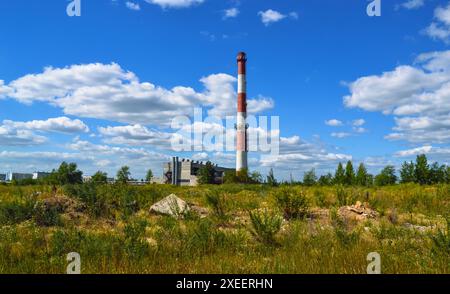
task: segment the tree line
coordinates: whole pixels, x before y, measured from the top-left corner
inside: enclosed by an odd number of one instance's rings
[[[428,185],[444,183],[450,183],[450,166],[442,165],[437,162],[429,164],[426,155],[422,154],[417,156],[415,162],[412,161],[403,163],[399,171],[399,177],[397,174],[396,168],[392,165],[385,166],[378,175],[369,174],[366,167],[362,162],[355,171],[352,161],[348,161],[344,169],[343,163],[339,163],[334,175],[330,173],[317,177],[314,169],[305,172],[302,184],[307,186],[320,185],[324,186],[335,185],[360,186],[382,186],[393,185],[397,183],[415,183],[423,185]]]
[[[83,183],[83,172],[79,170],[76,163],[72,163],[62,162],[58,168],[53,170],[49,175],[41,179],[31,179],[13,180],[12,185],[29,185],[40,184],[57,186],[55,185],[79,184]],[[116,175],[115,182],[124,184],[131,181],[138,181],[131,177],[130,167],[126,166],[122,166],[117,172]],[[88,181],[97,184],[108,184],[108,174],[105,172],[97,171]],[[145,181],[150,182],[154,177],[151,169],[148,169],[146,176]],[[144,179],[140,180],[144,182]]]

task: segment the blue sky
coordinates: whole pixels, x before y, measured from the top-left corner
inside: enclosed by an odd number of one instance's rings
[[[176,155],[214,161],[230,167],[234,166],[234,153],[218,152],[177,153],[169,148],[168,139],[173,132],[168,126],[175,115],[192,115],[192,107],[202,107],[206,113],[213,113],[222,117],[235,112],[236,54],[242,50],[248,53],[248,94],[257,115],[280,116],[280,155],[262,159],[259,153],[251,154],[250,167],[265,173],[273,166],[279,178],[302,177],[304,171],[314,167],[320,174],[334,170],[337,162],[352,159],[355,163],[364,162],[374,174],[385,164],[398,165],[420,153],[427,153],[431,159],[450,164],[450,54],[447,50],[450,43],[450,7],[448,1],[428,0],[382,0],[382,16],[370,18],[365,11],[369,1],[359,0],[340,1],[330,0],[242,0],[238,1],[194,0],[81,0],[81,17],[68,17],[66,10],[69,0],[17,0],[0,2],[0,172],[50,170],[64,160],[77,162],[87,175],[101,169],[112,175],[123,164],[131,165],[133,176],[141,178],[149,167],[159,176],[162,164],[169,156]]]

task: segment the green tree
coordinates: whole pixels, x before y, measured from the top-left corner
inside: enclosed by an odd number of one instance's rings
[[[273,168],[271,168],[267,177],[267,184],[270,186],[275,187],[273,186],[278,186],[278,183],[274,175],[274,173]]]
[[[335,173],[334,180],[334,184],[344,184],[345,180],[345,172],[342,163],[339,163],[339,164]]]
[[[262,181],[262,177],[261,173],[260,173],[256,171],[255,171],[250,174],[250,179],[253,184],[260,184],[263,180]]]
[[[320,176],[319,181],[318,179],[318,184],[322,186],[328,186],[332,185],[333,181],[333,177],[331,173],[326,174],[328,175],[324,175]]]
[[[213,165],[209,160],[205,165],[200,168],[198,174],[198,183],[201,184],[212,184],[214,183],[215,175],[215,170]]]
[[[147,172],[146,176],[146,180],[147,182],[151,182],[151,180],[152,180],[154,176],[153,177],[153,173],[151,169],[150,168]]]
[[[412,161],[410,162],[405,162],[403,163],[400,171],[401,183],[408,183],[415,182],[415,166],[413,162]]]
[[[317,177],[315,171],[315,169],[312,169],[304,173],[303,182],[304,185],[309,186],[313,186],[315,185],[317,181]]]
[[[388,165],[382,170],[380,174],[375,177],[375,185],[380,186],[394,185],[397,181],[397,177],[395,173],[395,167],[390,165]]]
[[[416,159],[415,170],[414,174],[416,182],[422,185],[425,185],[430,183],[429,178],[429,172],[430,174],[429,166],[428,164],[426,155],[422,154],[423,155],[418,155]]]
[[[450,166],[447,166],[446,171],[446,183],[449,184],[450,184]]]
[[[130,172],[130,168],[127,166],[122,166],[117,173],[116,178],[117,178],[117,182],[124,184],[126,184],[130,179],[131,174]]]
[[[350,186],[354,184],[355,180],[355,174],[352,162],[350,161],[348,161],[346,165],[345,172],[345,177],[344,184]]]
[[[445,183],[446,181],[446,166],[444,165],[439,165],[439,163],[435,162],[431,165],[429,172],[429,183],[432,184]]]
[[[239,171],[236,174],[237,179],[238,183],[250,183],[251,181],[251,180],[248,169],[243,169]]]
[[[355,183],[360,186],[367,186],[369,185],[368,180],[368,173],[366,168],[364,164],[362,163],[361,162],[358,168],[355,180]]]
[[[68,164],[67,162],[62,162],[57,171],[53,171],[57,184],[61,185],[72,184],[81,184],[83,181],[82,175],[83,173],[77,169],[77,165],[76,163],[72,163]]]
[[[98,184],[106,184],[107,182],[107,173],[101,172],[102,171],[97,171],[92,177],[92,182]]]

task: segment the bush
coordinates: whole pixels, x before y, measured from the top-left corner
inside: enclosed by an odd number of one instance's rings
[[[249,213],[253,229],[252,233],[258,238],[258,240],[266,244],[276,244],[275,238],[276,234],[280,231],[282,224],[283,220],[281,216],[275,213],[271,212],[267,210],[256,210]]]
[[[309,210],[309,202],[307,198],[303,192],[297,192],[291,189],[287,188],[282,188],[275,193],[277,193],[275,196],[278,207],[283,211],[284,217],[286,219],[304,218],[307,214]]]
[[[442,253],[450,255],[450,215],[446,215],[446,231],[442,229],[438,231],[437,235],[431,237],[431,238],[433,242],[433,252],[436,253]]]
[[[35,204],[35,201],[31,199],[26,199],[25,201],[15,200],[11,202],[0,202],[0,224],[4,225],[8,225],[20,223],[24,221],[32,218],[33,214],[33,208]]]
[[[336,188],[336,192],[337,202],[339,206],[345,206],[349,204],[348,201],[349,203],[348,195],[345,189],[345,188],[340,185]]]
[[[137,258],[145,256],[148,250],[148,244],[145,240],[145,234],[146,228],[148,224],[146,220],[136,220],[132,221],[124,227],[125,242],[124,243],[127,254],[132,257]]]
[[[44,204],[46,203],[41,202],[37,202],[34,208],[34,214],[33,218],[37,225],[42,226],[50,227],[51,226],[57,226],[61,224],[60,212],[57,207],[53,206],[48,206]]]
[[[207,193],[206,196],[206,201],[209,206],[213,209],[214,214],[218,219],[225,220],[227,217],[227,207],[225,195],[220,193],[221,192],[214,191],[213,192]]]
[[[107,203],[106,198],[98,193],[98,186],[94,183],[84,183],[86,184],[74,185],[67,185],[64,187],[67,194],[72,197],[77,198],[83,202],[86,206],[89,214],[95,217],[108,216],[109,214],[109,208]]]

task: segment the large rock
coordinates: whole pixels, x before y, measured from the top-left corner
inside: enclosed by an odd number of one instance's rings
[[[172,194],[151,206],[150,211],[152,213],[168,215],[175,217],[181,217],[185,214],[190,211],[190,207],[189,207],[188,203],[178,197],[174,194]]]

